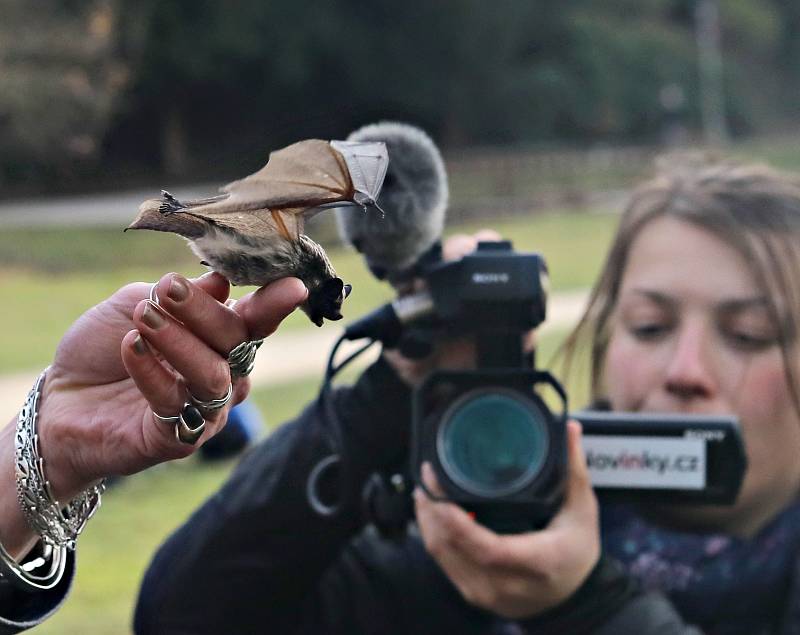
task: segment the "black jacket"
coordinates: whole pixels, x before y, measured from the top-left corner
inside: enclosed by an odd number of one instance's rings
[[[357,494],[348,499],[342,513],[326,518],[312,511],[304,493],[309,474],[317,463],[331,452],[329,424],[314,404],[247,455],[221,490],[203,505],[159,550],[145,576],[135,616],[135,632],[140,635],[282,633],[412,634],[611,633],[692,633],[662,596],[641,594],[613,564],[602,560],[585,585],[563,606],[535,619],[513,623],[467,604],[427,553],[413,529],[401,541],[383,541],[363,519]],[[342,439],[348,460],[348,480],[355,494],[373,471],[402,463],[406,459],[410,416],[410,393],[384,360],[377,361],[352,387],[335,390],[331,403],[341,423]]]
[[[8,582],[0,578],[0,635],[8,635],[26,630],[39,624],[57,611],[66,598],[74,578],[75,564],[75,552],[68,552],[67,561],[63,577],[53,589],[47,591],[31,593],[18,590]]]

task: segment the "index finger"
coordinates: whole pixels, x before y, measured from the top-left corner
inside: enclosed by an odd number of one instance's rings
[[[459,558],[484,565],[488,564],[485,558],[505,558],[504,548],[500,541],[502,537],[474,520],[466,511],[453,503],[431,500],[420,488],[414,491],[416,516],[427,547],[435,550],[443,548],[455,553]],[[444,496],[433,471],[428,463],[422,465],[422,477],[427,489],[436,496]]]
[[[495,230],[484,228],[471,235],[467,234],[455,234],[448,238],[442,245],[443,255],[443,259],[447,261],[460,259],[472,252],[476,249],[479,242],[493,242],[502,240],[502,236]]]

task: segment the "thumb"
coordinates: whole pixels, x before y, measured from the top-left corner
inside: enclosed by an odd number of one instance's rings
[[[576,420],[570,420],[567,424],[568,465],[565,498],[561,512],[554,518],[553,525],[564,521],[566,516],[570,522],[574,522],[577,515],[582,522],[596,523],[597,513],[597,501],[591,486],[591,479],[582,445],[582,426]]]

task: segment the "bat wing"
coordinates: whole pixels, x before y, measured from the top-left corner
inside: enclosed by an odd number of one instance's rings
[[[257,172],[223,187],[224,198],[192,209],[192,213],[210,217],[224,214],[256,210],[315,207],[327,203],[352,200],[354,191],[347,166],[340,154],[326,141],[312,139],[296,143],[285,148],[271,153],[267,164]]]
[[[347,165],[341,155],[326,141],[313,139],[296,143],[272,153],[267,164],[259,171],[243,179],[231,183],[224,187],[223,191],[230,193],[233,200],[251,201],[256,200],[260,203],[254,207],[271,209],[302,206],[310,207],[326,203],[352,199],[354,191]]]
[[[365,142],[331,141],[330,145],[342,155],[348,167],[355,191],[354,198],[355,202],[362,205],[375,205],[386,175],[388,167],[388,152],[385,142]]]
[[[147,201],[141,206],[139,216],[130,227],[174,231],[188,237],[186,231],[199,231],[192,221],[174,221],[173,218],[194,216],[198,222],[209,221],[246,235],[263,236],[265,232],[276,231],[287,239],[296,240],[303,231],[304,220],[326,207],[341,203],[354,203],[365,204],[364,196],[376,196],[385,175],[386,154],[384,144],[357,144],[310,139],[296,143],[270,154],[268,162],[260,171],[222,187],[222,196],[198,201],[179,202],[166,193],[162,198]],[[374,149],[356,148],[351,146],[377,146],[383,146],[383,159],[376,159]],[[373,166],[382,160],[384,164],[382,172]],[[161,223],[153,216],[154,210],[162,215]],[[358,189],[354,186],[354,178],[359,182]]]
[[[297,240],[303,232],[304,220],[304,212],[310,209],[305,207],[297,208],[265,209],[250,210],[243,212],[213,213],[203,215],[217,225],[226,227],[244,235],[260,237],[276,232],[288,240]]]

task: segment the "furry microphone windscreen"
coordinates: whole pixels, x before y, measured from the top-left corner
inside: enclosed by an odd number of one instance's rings
[[[449,195],[448,183],[443,159],[436,145],[424,131],[409,124],[394,122],[382,122],[361,127],[349,135],[348,141],[382,141],[386,143],[389,159],[388,171],[377,202],[385,212],[383,216],[377,211],[340,208],[336,210],[339,232],[344,241],[352,245],[363,254],[370,269],[379,277],[388,277],[409,267],[441,237]]]

